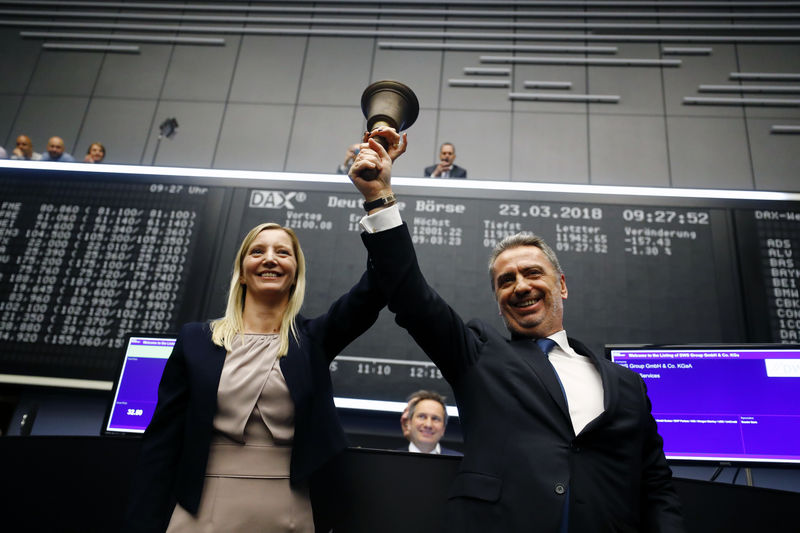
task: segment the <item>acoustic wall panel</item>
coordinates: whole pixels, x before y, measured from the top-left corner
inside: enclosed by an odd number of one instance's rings
[[[279,171],[283,170],[295,106],[291,105],[251,104],[231,104],[226,107],[220,138],[213,163],[214,168],[231,169],[254,169],[268,171]]]
[[[586,114],[578,112],[574,113],[536,113],[518,112],[513,114],[512,147],[512,164],[511,171],[512,181],[530,181],[583,184],[589,183],[588,157],[588,124]]]
[[[233,72],[239,47],[240,35],[224,35],[226,46],[222,47],[216,47],[176,46],[171,57],[162,97],[166,99],[221,102],[225,102],[228,97]]]
[[[629,185],[669,187],[669,170],[666,146],[666,128],[663,116],[626,116],[589,114],[589,148],[591,183],[595,185]]]
[[[463,78],[463,67],[481,66],[478,52],[464,51],[445,51],[442,71],[440,108],[442,111],[449,110],[511,111],[511,103],[508,99],[508,88],[485,88],[463,87],[450,87],[446,81],[451,78]]]
[[[163,138],[160,144],[155,161],[155,165],[210,168],[221,125],[224,103],[213,103],[161,100],[154,115],[154,121],[150,127],[147,145],[142,164],[147,165],[151,164],[156,148],[160,124],[168,117],[175,117],[179,125],[177,132],[173,138]]]
[[[358,38],[336,37],[310,37],[302,74],[298,105],[326,105],[359,106],[361,94],[370,81],[371,61],[371,51],[374,41]]]
[[[711,106],[706,105],[696,106],[683,104],[683,98],[687,96],[698,96],[698,84],[705,83],[714,84],[727,82],[730,71],[737,70],[736,46],[727,44],[714,44],[713,61],[704,56],[683,57],[681,66],[677,68],[667,68],[663,69],[666,112],[671,115],[725,117],[742,117],[741,107]]]
[[[434,110],[439,106],[443,52],[436,50],[425,51],[419,50],[412,51],[383,49],[375,46],[372,70],[372,81],[388,79],[400,81],[413,89],[419,101],[421,107]]]
[[[750,44],[746,45],[739,45],[737,49],[739,60],[739,72],[759,72],[795,74],[800,74],[800,46],[777,45],[761,45]],[[783,118],[791,118],[800,119],[800,107],[783,107],[779,108],[755,106],[747,106],[746,111],[746,117]],[[798,81],[770,81],[760,82],[744,81],[742,85],[761,85],[794,86],[798,85]],[[796,98],[798,95],[767,95],[746,94],[743,96],[758,96],[766,98]],[[725,83],[737,84],[741,82],[730,80]]]
[[[19,30],[15,28],[3,27],[0,30],[0,50],[2,50],[2,70],[3,74],[0,78],[0,93],[24,94],[26,90],[41,50],[40,42],[24,40],[19,37]]]
[[[18,134],[12,130],[13,122],[20,104],[22,100],[22,96],[16,95],[6,95],[0,94],[0,145],[5,148],[10,157],[11,151],[15,146],[15,141]]]
[[[157,44],[141,44],[141,53],[133,55],[108,54],[104,59],[94,92],[95,96],[114,98],[134,98],[157,99],[161,91],[174,47],[169,45]],[[203,53],[207,47],[195,47],[194,52]]]
[[[292,172],[315,172],[327,174],[334,174],[338,165],[342,163],[347,149],[352,144],[360,142],[365,126],[360,107],[336,106],[297,106],[291,128],[291,136],[288,149],[285,171]]]
[[[247,103],[294,104],[297,98],[308,38],[304,37],[284,36],[266,36],[250,35],[243,38],[234,75],[230,98],[231,102]]]
[[[149,164],[150,160],[142,162],[144,147],[149,135],[157,135],[157,130],[151,134],[150,128],[153,123],[157,100],[94,98],[90,102],[82,128],[75,147],[74,156],[81,162],[90,144],[94,142],[101,142],[106,148],[105,163],[140,164]]]
[[[665,111],[661,67],[615,66],[588,66],[587,71],[587,94],[614,94],[620,96],[620,101],[616,105],[589,104],[589,113],[621,115],[634,114],[663,115]],[[659,55],[658,43],[609,43],[619,46],[619,53],[613,57],[649,59],[657,59]]]
[[[743,120],[734,118],[714,117],[667,117],[669,153],[673,187],[704,188],[723,188],[744,189],[754,188],[749,150]]]
[[[767,190],[800,191],[800,179],[798,179],[798,169],[800,169],[800,135],[779,135],[770,133],[771,126],[775,123],[775,119],[763,118],[747,118],[747,130],[752,159],[756,189]],[[785,120],[783,123],[800,125],[800,119]]]
[[[51,51],[43,50],[36,65],[28,90],[29,94],[46,96],[90,96],[95,85],[104,54],[78,52],[70,51]]]

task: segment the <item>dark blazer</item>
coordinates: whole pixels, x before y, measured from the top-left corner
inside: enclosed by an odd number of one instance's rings
[[[683,532],[680,504],[676,494],[642,379],[636,373],[593,355],[582,343],[570,338],[570,345],[579,353],[591,358],[603,379],[604,412],[575,436],[558,380],[538,346],[530,338],[508,338],[478,319],[465,323],[426,282],[419,269],[406,224],[395,229],[361,236],[369,251],[369,266],[374,269],[397,323],[408,330],[419,345],[436,364],[453,389],[464,434],[465,454],[449,494],[447,509],[447,532],[557,532],[565,497],[569,495],[570,531],[582,533],[652,531]]]
[[[449,178],[452,179],[467,179],[467,170],[462,167],[457,166],[456,164],[451,167]],[[438,165],[432,165],[424,169],[424,177],[430,177]]]
[[[191,323],[184,326],[164,370],[158,393],[158,402],[153,418],[144,435],[138,464],[133,482],[123,531],[156,532],[166,530],[176,500],[189,512],[196,513],[201,497],[217,405],[217,389],[227,350],[212,343],[208,323]],[[315,478],[327,463],[346,447],[346,440],[334,406],[329,364],[337,354],[374,323],[385,302],[383,295],[374,288],[371,275],[366,272],[357,284],[346,294],[333,303],[326,313],[314,319],[298,316],[296,320],[299,336],[299,344],[290,333],[289,353],[279,361],[295,408],[295,429],[290,466],[291,485],[310,484],[317,530],[328,531],[328,517],[319,515],[317,501],[329,499],[325,488],[332,480]]]

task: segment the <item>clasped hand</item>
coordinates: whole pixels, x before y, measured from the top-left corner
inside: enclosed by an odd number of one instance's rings
[[[371,201],[391,194],[391,174],[392,162],[407,150],[407,138],[404,132],[401,136],[393,128],[381,127],[369,132],[365,132],[359,153],[349,171],[349,177],[366,201]],[[380,137],[387,141],[388,150],[376,141],[376,137]],[[365,172],[372,174],[377,170],[377,176],[370,179],[365,178]]]

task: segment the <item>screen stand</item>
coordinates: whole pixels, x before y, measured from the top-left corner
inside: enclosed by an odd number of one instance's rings
[[[730,466],[730,463],[726,462],[721,462],[712,474],[709,480],[711,482],[715,481],[717,478],[719,476],[726,466]]]

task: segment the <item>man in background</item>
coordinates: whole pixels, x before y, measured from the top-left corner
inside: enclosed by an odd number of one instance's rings
[[[447,142],[441,145],[439,156],[439,163],[425,168],[424,173],[425,177],[440,178],[467,178],[467,170],[454,164],[455,157],[456,157],[454,144]]]
[[[74,162],[75,160],[73,156],[65,151],[64,142],[60,137],[55,136],[48,139],[47,152],[41,156],[41,161],[62,162]]]
[[[31,140],[28,136],[23,134],[18,136],[16,140],[16,145],[12,153],[11,160],[30,160],[37,161],[42,159],[42,154],[33,151],[33,145]]]
[[[408,452],[463,456],[460,452],[442,447],[439,442],[444,435],[447,422],[447,415],[444,397],[433,391],[421,390],[412,394],[409,398],[408,406],[401,416],[401,425],[404,435],[409,441]]]

